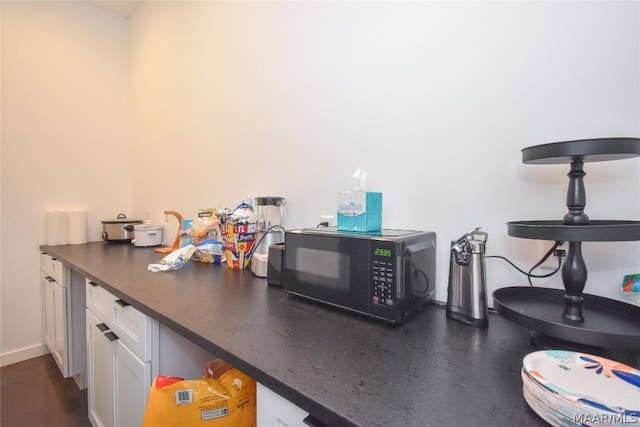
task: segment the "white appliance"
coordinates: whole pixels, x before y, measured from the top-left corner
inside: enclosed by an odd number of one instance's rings
[[[139,225],[134,225],[134,238],[132,241],[133,244],[138,247],[147,247],[158,246],[162,244],[162,236],[163,226],[156,226],[148,224],[141,224]]]

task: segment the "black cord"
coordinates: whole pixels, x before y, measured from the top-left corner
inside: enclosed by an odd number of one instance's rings
[[[414,277],[420,275],[425,279],[426,285],[424,292],[420,291],[415,293],[417,293],[419,297],[423,297],[427,295],[431,287],[431,283],[428,276],[423,270],[416,268],[415,263],[411,262],[411,266],[413,274]],[[416,291],[415,287],[414,286],[414,291]]]
[[[253,255],[256,249],[261,243],[267,234],[273,230],[282,230],[283,232],[287,232],[283,226],[279,225],[273,225],[267,229],[258,241],[252,247],[249,253],[248,257],[250,261],[249,260],[250,264],[253,258]]]
[[[547,278],[552,276],[557,273],[558,269],[554,270],[553,272],[542,275],[531,274],[530,272],[527,272],[521,269],[508,259],[507,258],[502,256],[495,255],[493,256],[487,256],[484,258],[496,258],[501,259],[507,262],[519,272],[527,276],[529,276],[533,278]]]
[[[546,261],[556,250],[560,246],[565,242],[562,241],[556,241],[552,247],[548,250],[539,262],[538,262],[527,272],[521,269],[508,259],[506,257],[494,255],[495,256],[487,256],[484,258],[496,258],[504,260],[512,266],[519,272],[527,276],[528,281],[530,286],[533,287],[532,278],[547,278],[552,276],[556,274],[560,269],[562,265],[562,255],[558,257],[558,267],[551,272],[543,275],[532,274],[532,272]]]
[[[561,241],[556,241],[554,244],[547,252],[539,262],[532,267],[529,271],[528,280],[531,287],[533,287],[533,283],[531,281],[531,272],[537,268],[545,262],[556,250],[560,246],[565,242]],[[561,257],[558,257],[558,267],[554,270],[552,274],[557,273],[561,267]]]

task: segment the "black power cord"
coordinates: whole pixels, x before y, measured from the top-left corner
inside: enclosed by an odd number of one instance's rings
[[[269,227],[260,238],[252,247],[248,255],[249,261],[250,264],[253,259],[253,255],[258,246],[260,245],[265,237],[269,232],[281,230],[284,232],[282,233],[286,232],[285,228],[283,226],[279,225],[274,225],[270,227]]]
[[[526,275],[530,286],[533,287],[532,278],[547,278],[556,274],[560,269],[562,265],[562,258],[566,255],[565,251],[557,248],[564,244],[564,241],[556,241],[552,246],[545,254],[540,261],[539,261],[527,272],[521,269],[508,259],[505,257],[496,255],[492,256],[487,256],[484,258],[496,258],[504,260],[507,262],[519,272]],[[537,268],[543,264],[554,253],[558,259],[558,265],[556,269],[549,273],[541,275],[531,273]]]

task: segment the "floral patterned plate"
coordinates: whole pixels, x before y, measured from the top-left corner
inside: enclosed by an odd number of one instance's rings
[[[559,350],[545,350],[531,353],[523,358],[523,370],[529,378],[536,382],[550,393],[556,395],[564,400],[570,401],[589,412],[598,411],[621,414],[631,418],[640,420],[640,371],[624,364],[601,357],[583,353]]]

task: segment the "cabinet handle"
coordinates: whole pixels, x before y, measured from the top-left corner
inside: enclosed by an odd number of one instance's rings
[[[129,306],[130,304],[125,301],[121,299],[118,299],[114,301],[119,305],[124,308],[125,307]]]
[[[324,423],[311,415],[309,415],[303,419],[304,424],[305,424],[312,427],[327,427],[327,424]]]
[[[112,332],[110,331],[106,333],[104,333],[104,336],[108,338],[111,342],[115,341],[119,339],[119,337]]]
[[[55,280],[55,279],[49,276],[45,276],[45,279],[50,282],[56,281]]]
[[[101,324],[96,324],[96,327],[103,333],[109,330],[109,327],[104,323],[99,323]]]
[[[92,281],[88,281],[89,285],[92,285],[90,286],[94,287],[98,286],[98,284]]]

